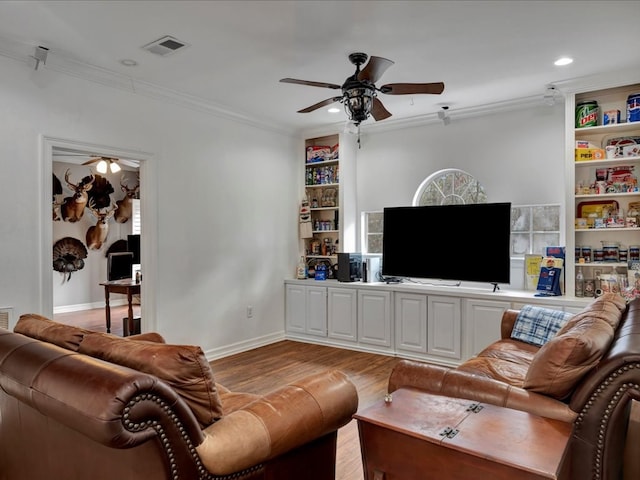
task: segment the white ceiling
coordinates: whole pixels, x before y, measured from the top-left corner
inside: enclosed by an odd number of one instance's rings
[[[325,108],[302,115],[295,111],[335,95],[337,90],[280,83],[279,79],[286,77],[340,84],[355,71],[347,56],[356,50],[395,61],[377,84],[404,82],[445,82],[443,95],[379,95],[392,117],[384,122],[435,114],[446,104],[453,112],[534,97],[543,98],[546,85],[603,73],[610,73],[640,66],[640,1],[187,1],[0,1],[0,55],[26,59],[40,45],[50,48],[46,66],[41,68],[108,74],[145,87],[161,87],[174,94],[216,109],[282,128],[308,130],[346,121],[345,113],[329,114]],[[191,45],[167,57],[159,57],[140,48],[167,34]],[[564,54],[575,58],[573,65],[556,67],[552,62]],[[139,64],[129,68],[118,62],[130,58]]]

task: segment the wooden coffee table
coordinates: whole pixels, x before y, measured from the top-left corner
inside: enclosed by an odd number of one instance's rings
[[[572,428],[571,424],[519,411],[466,400],[430,394],[416,390],[403,388],[394,392],[390,403],[381,401],[355,415],[358,425],[366,480],[470,480],[515,480],[564,479],[568,474],[562,470],[565,450]]]

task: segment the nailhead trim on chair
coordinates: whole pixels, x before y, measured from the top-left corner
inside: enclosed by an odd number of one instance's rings
[[[610,417],[623,394],[629,390],[633,390],[640,391],[640,384],[636,383],[623,383],[614,394],[609,402],[601,419],[593,464],[592,477],[593,480],[602,480],[602,474],[604,447],[604,441]],[[603,382],[600,385],[589,399],[575,421],[576,426],[580,425],[597,398],[612,384],[614,379],[624,374],[633,369],[640,368],[640,363],[635,363],[627,364],[615,371]]]
[[[138,403],[145,401],[151,401],[159,404],[163,410],[167,413],[167,416],[176,426],[183,440],[188,445],[188,450],[196,465],[199,473],[199,480],[240,480],[250,475],[263,468],[262,464],[257,465],[229,475],[221,476],[211,475],[206,469],[202,463],[191,440],[187,434],[184,427],[179,420],[178,417],[164,400],[156,395],[147,393],[137,395],[124,407],[122,420],[124,426],[128,431],[137,432],[151,428],[155,429],[166,453],[170,465],[172,480],[180,480],[180,474],[175,459],[175,455],[171,444],[161,424],[155,420],[148,420],[137,423],[130,420],[130,413],[132,408]]]

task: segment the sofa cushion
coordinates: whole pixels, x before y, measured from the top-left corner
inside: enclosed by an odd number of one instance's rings
[[[598,318],[607,323],[615,330],[620,322],[622,315],[626,308],[626,302],[620,295],[613,293],[606,293],[599,297],[588,305],[571,319],[559,330],[558,334],[564,333],[570,329],[584,318],[589,317]]]
[[[43,316],[36,314],[22,314],[14,327],[14,332],[19,333],[32,338],[59,346],[68,350],[77,351],[80,343],[85,335],[92,332],[88,330],[70,325],[63,324],[49,319]]]
[[[574,314],[557,310],[530,305],[525,305],[519,312],[511,334],[511,338],[527,343],[538,346],[542,346],[559,331]]]
[[[531,391],[551,396],[560,400],[567,398],[572,392],[575,386],[582,377],[598,363],[610,345],[614,335],[614,329],[606,322],[594,316],[585,316],[576,322],[572,322],[572,327],[560,331],[542,347],[534,357],[526,375],[523,387]]]
[[[185,401],[191,409],[203,429],[222,416],[222,409],[213,374],[203,352],[199,346],[175,345],[126,339],[101,333],[91,333],[84,336],[79,348],[78,352],[153,375],[170,385]]]
[[[74,351],[78,351],[79,345],[85,335],[94,332],[78,327],[58,322],[37,314],[22,314],[14,328],[14,332],[42,341],[54,344],[63,348]],[[129,339],[144,340],[160,343],[165,343],[164,338],[159,334],[155,332],[147,332],[131,336],[125,338]]]

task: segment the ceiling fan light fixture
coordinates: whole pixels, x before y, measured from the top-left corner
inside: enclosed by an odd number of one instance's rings
[[[104,159],[103,159],[99,161],[96,167],[97,172],[103,174],[107,173],[108,167],[108,162]]]
[[[375,95],[375,91],[371,88],[365,87],[355,87],[344,90],[344,98],[343,102],[350,119],[357,125],[368,118],[373,104],[373,99]]]
[[[121,171],[121,168],[117,162],[113,160],[110,160],[109,163],[110,163],[110,167],[111,173],[117,173]]]

